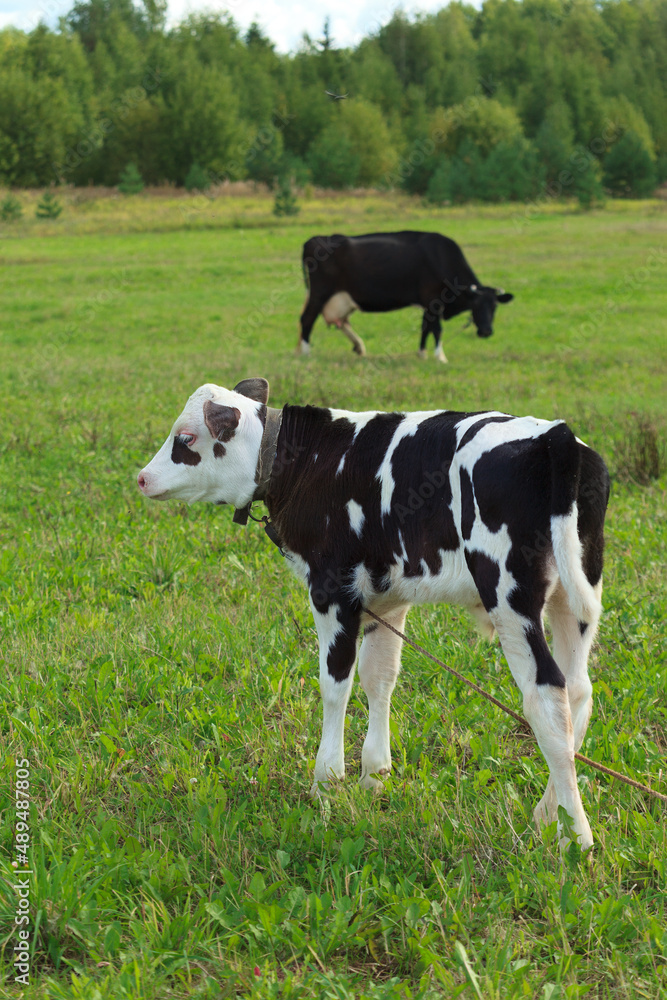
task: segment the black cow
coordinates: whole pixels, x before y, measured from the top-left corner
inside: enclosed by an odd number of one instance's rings
[[[524,710],[550,768],[550,779],[534,816],[553,821],[561,804],[572,818],[574,830],[584,849],[593,843],[576,780],[574,754],[583,741],[592,706],[587,664],[600,613],[604,518],[610,484],[604,462],[563,423],[494,412],[356,412],[308,406],[267,407],[268,383],[256,377],[239,383],[234,390],[206,384],[193,394],[160,451],[137,477],[143,495],[157,499],[202,500],[244,507],[264,499],[289,567],[307,584],[320,645],[320,682],[325,715],[312,792],[344,773],[344,718],[358,656],[359,677],[369,700],[369,727],[362,753],[362,784],[376,788],[391,768],[389,715],[391,694],[400,668],[401,640],[366,614],[373,611],[401,630],[410,604],[445,601],[468,607],[487,636],[499,635],[511,672],[523,695]],[[545,610],[551,622],[553,656],[547,643],[542,620]]]
[[[441,344],[441,322],[470,309],[479,337],[491,337],[496,304],[511,302],[513,295],[500,289],[482,285],[467,262],[461,249],[455,241],[438,233],[405,231],[393,233],[379,233],[350,237],[339,235],[311,237],[304,245],[302,260],[308,294],[301,317],[300,349],[304,354],[310,350],[309,339],[316,318],[321,313],[327,323],[336,325],[349,337],[357,354],[365,354],[364,344],[349,324],[348,317],[356,309],[366,312],[385,312],[415,305],[423,310],[420,356],[425,357],[428,334],[432,333],[435,340],[435,358],[447,362]]]

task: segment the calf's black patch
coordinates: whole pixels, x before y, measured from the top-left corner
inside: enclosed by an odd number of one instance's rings
[[[540,685],[549,684],[556,687],[565,688],[566,684],[566,679],[551,654],[547,645],[545,637],[541,629],[536,624],[532,624],[525,629],[525,635],[536,662],[536,683]]]
[[[206,400],[203,407],[204,420],[209,431],[214,438],[221,442],[228,442],[234,434],[239,422],[241,414],[238,408],[216,403],[211,400]]]
[[[475,509],[474,498],[471,480],[467,470],[461,466],[460,471],[461,499],[461,526],[462,536],[465,541],[470,539],[475,518]]]
[[[196,466],[201,460],[201,455],[197,452],[192,450],[181,440],[176,436],[173,443],[171,457],[171,461],[176,464],[185,464],[191,466]]]
[[[500,577],[500,568],[497,562],[482,552],[475,550],[471,552],[466,549],[465,557],[468,568],[472,576],[485,609],[491,612],[497,605],[497,589]]]

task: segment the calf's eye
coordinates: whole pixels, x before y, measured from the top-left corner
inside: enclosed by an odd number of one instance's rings
[[[176,440],[180,443],[185,445],[189,445],[193,443],[195,439],[195,435],[185,434],[180,434],[176,436]]]

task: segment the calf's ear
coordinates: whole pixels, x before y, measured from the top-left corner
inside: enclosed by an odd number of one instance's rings
[[[496,291],[496,298],[499,303],[507,303],[513,300],[514,296],[512,293],[504,292],[501,288]]]
[[[241,381],[235,387],[233,391],[237,392],[253,400],[266,405],[269,397],[269,383],[265,378],[259,377],[252,377]]]
[[[205,423],[213,438],[223,442],[228,441],[234,434],[239,422],[241,414],[238,408],[219,404],[207,399],[203,406],[203,412]]]

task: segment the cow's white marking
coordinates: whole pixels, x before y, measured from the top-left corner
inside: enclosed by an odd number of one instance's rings
[[[348,293],[343,291],[335,294],[329,298],[322,310],[322,315],[328,325],[335,325],[342,328],[349,315],[359,308],[352,298]]]
[[[330,412],[333,420],[343,419],[353,424],[354,429],[353,442],[361,430],[382,411],[375,410],[358,412],[335,408],[330,408]]]
[[[350,525],[352,529],[358,537],[361,537],[362,528],[364,523],[365,517],[362,507],[355,501],[351,498],[346,505],[350,521]]]
[[[414,435],[423,421],[442,411],[423,411],[404,414],[402,420],[397,427],[378,471],[375,477],[381,482],[381,512],[384,516],[391,511],[391,500],[395,486],[391,467],[393,454],[397,446],[405,437]]]

